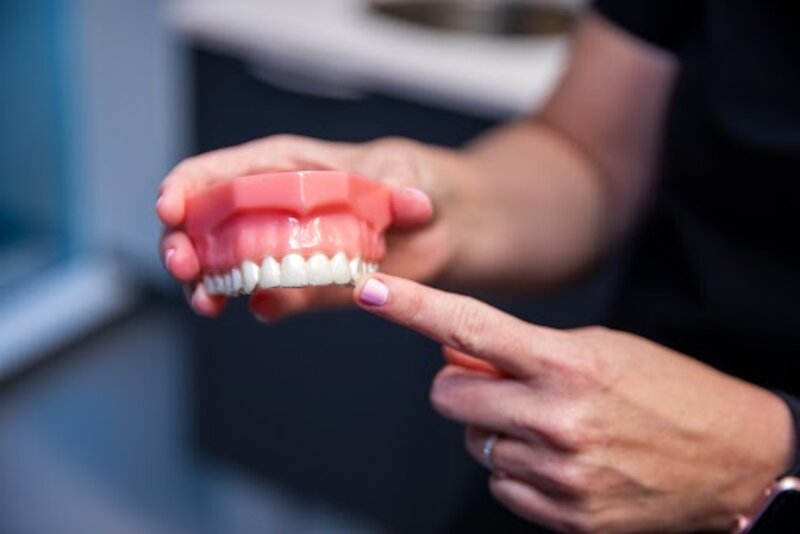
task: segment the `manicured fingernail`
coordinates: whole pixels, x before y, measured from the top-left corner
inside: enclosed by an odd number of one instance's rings
[[[359,300],[363,303],[370,306],[383,306],[388,301],[389,293],[388,287],[376,278],[370,278],[364,285],[359,295]]]
[[[170,262],[172,257],[174,256],[175,250],[174,248],[170,248],[165,251],[164,256],[164,263],[167,268],[167,269],[171,271]]]

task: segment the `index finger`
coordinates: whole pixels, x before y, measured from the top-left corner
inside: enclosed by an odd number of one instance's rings
[[[475,299],[435,289],[407,280],[386,275],[381,273],[362,279],[355,290],[356,300],[360,307],[418,332],[445,345],[487,362],[506,374],[517,377],[531,377],[537,374],[543,362],[553,354],[560,354],[556,347],[560,342],[563,334],[556,330],[527,323]]]

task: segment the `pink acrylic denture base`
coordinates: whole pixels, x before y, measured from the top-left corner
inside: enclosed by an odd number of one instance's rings
[[[340,252],[372,262],[379,262],[385,253],[384,233],[391,221],[391,194],[389,188],[379,182],[341,171],[301,171],[259,174],[235,178],[216,183],[188,196],[185,230],[195,247],[203,272],[215,272],[235,267],[245,260],[260,262],[266,255],[279,259],[288,253],[297,253],[305,257],[321,252],[329,256]]]

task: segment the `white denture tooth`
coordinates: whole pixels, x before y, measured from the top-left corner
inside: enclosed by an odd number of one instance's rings
[[[231,271],[232,285],[233,293],[237,294],[241,292],[243,285],[243,279],[242,272],[237,268],[233,268]]]
[[[213,274],[208,274],[203,277],[203,285],[206,289],[206,293],[210,295],[217,295],[217,282]]]
[[[246,260],[241,263],[242,281],[242,288],[245,294],[249,294],[253,292],[258,283],[260,269],[258,265],[251,261]]]
[[[308,285],[308,274],[305,260],[299,254],[293,253],[283,257],[280,265],[281,275],[281,285],[284,287],[302,287]]]
[[[229,271],[223,275],[224,284],[223,289],[223,293],[227,295],[233,295],[233,283],[232,276],[230,271]]]
[[[203,278],[203,285],[207,294],[212,295],[216,294],[213,277],[210,275],[205,275]]]
[[[369,262],[365,264],[365,273],[367,274],[374,273],[377,269],[376,264],[371,262]]]
[[[273,257],[267,257],[262,262],[259,277],[259,287],[265,289],[277,287],[281,286],[281,270],[280,265]]]
[[[356,282],[360,279],[363,274],[363,264],[361,258],[357,257],[351,260],[349,266],[350,274],[352,282]]]
[[[224,278],[220,275],[213,275],[213,281],[214,291],[216,295],[220,295],[224,293]]]
[[[308,275],[308,284],[317,286],[328,285],[333,284],[333,274],[330,260],[328,258],[325,254],[317,253],[312,256],[307,260],[306,264]]]
[[[333,277],[333,282],[337,284],[349,284],[351,281],[351,277],[348,259],[344,253],[340,252],[333,256],[330,263]]]

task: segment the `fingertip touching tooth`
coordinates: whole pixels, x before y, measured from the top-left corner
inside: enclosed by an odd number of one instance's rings
[[[259,281],[260,267],[252,261],[246,260],[243,261],[241,266],[242,278],[242,288],[244,292],[248,294],[253,292]]]
[[[281,271],[280,266],[276,260],[271,257],[267,257],[262,262],[259,279],[259,287],[265,289],[277,287],[281,285]]]
[[[308,285],[308,275],[305,260],[298,254],[292,253],[283,257],[280,267],[281,285],[285,287],[302,287]]]
[[[347,284],[351,282],[351,278],[348,258],[344,253],[340,252],[333,256],[330,263],[331,267],[333,282],[337,284]]]

